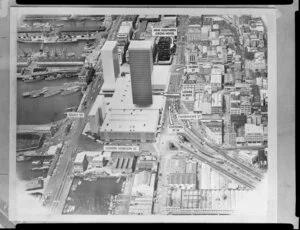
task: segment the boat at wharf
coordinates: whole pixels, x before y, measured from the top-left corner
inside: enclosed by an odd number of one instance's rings
[[[44,95],[44,97],[49,97],[54,96],[61,93],[62,90],[60,89],[56,90],[55,90],[48,92],[47,91]]]
[[[78,92],[80,89],[79,85],[78,87],[77,85],[75,89],[75,87],[73,88],[69,87],[71,88],[68,88],[61,93],[61,95],[65,96],[66,95],[72,94]]]
[[[33,171],[42,170],[46,170],[50,168],[49,166],[44,166],[40,167],[36,167],[31,169]]]
[[[39,160],[35,161],[32,162],[33,165],[37,165],[41,164],[41,161]]]
[[[44,76],[35,76],[37,77],[30,76],[32,77],[25,78],[22,80],[26,83],[30,83],[42,80],[44,79]]]

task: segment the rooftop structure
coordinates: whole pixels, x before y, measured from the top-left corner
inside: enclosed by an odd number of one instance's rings
[[[100,138],[108,141],[113,140],[129,140],[150,141],[154,141],[158,123],[159,119],[159,112],[163,106],[163,96],[157,95],[153,95],[153,104],[146,106],[140,106],[133,104],[133,100],[131,94],[131,82],[130,77],[128,74],[124,77],[120,77],[117,81],[117,85],[116,90],[110,103],[106,111],[107,113],[104,121],[100,129]]]

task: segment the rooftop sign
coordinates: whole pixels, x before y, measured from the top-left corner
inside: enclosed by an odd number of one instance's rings
[[[84,113],[76,112],[68,112],[67,115],[68,118],[84,118]]]
[[[159,36],[166,37],[173,36],[177,36],[177,28],[152,28],[152,36]]]
[[[184,128],[182,125],[169,125],[168,128],[169,128],[169,132],[172,133],[183,132]]]
[[[186,66],[187,68],[187,72],[190,73],[199,73],[199,66],[197,65],[188,65]]]
[[[104,149],[102,150],[109,152],[138,152],[140,151],[139,146],[127,146],[111,145],[104,145]]]
[[[202,119],[202,114],[177,114],[177,119],[182,120],[197,120]]]

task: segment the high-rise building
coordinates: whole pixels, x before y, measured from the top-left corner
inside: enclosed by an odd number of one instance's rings
[[[119,62],[118,55],[117,41],[106,41],[102,48],[101,54],[102,60],[101,58],[103,68],[104,84],[107,85],[114,85],[117,78],[120,72]]]
[[[152,104],[152,86],[151,79],[153,67],[152,41],[132,41],[129,46],[128,50],[129,52],[130,66],[131,80],[132,90],[133,104],[145,106]]]

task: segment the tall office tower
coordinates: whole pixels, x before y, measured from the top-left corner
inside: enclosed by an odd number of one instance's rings
[[[145,106],[152,104],[152,92],[151,77],[153,68],[152,41],[131,41],[128,49],[129,53],[130,64],[131,82],[132,90],[133,104]]]
[[[119,62],[118,58],[118,54],[117,41],[106,41],[102,48],[101,53],[101,59],[103,68],[103,72],[104,80],[105,85],[114,85],[117,78],[120,72]]]

